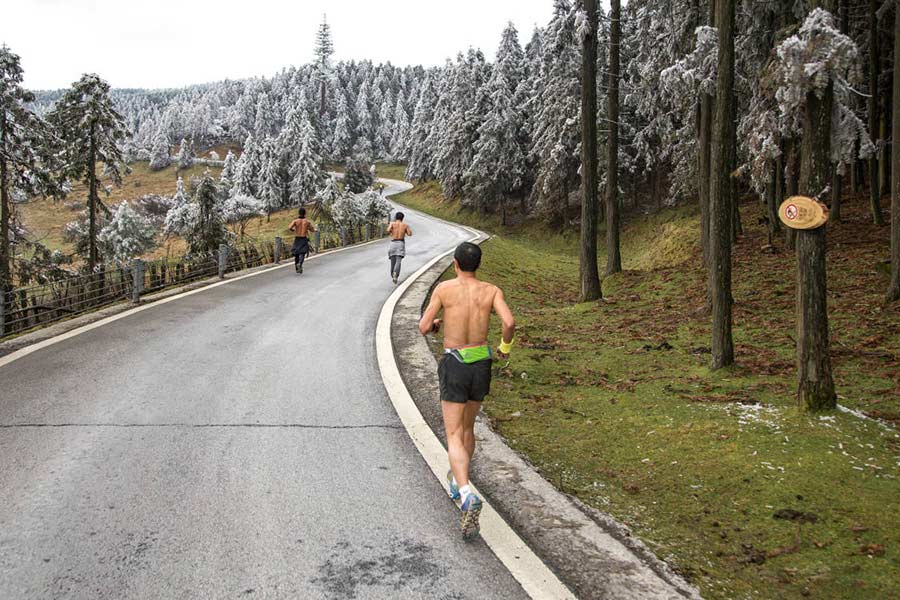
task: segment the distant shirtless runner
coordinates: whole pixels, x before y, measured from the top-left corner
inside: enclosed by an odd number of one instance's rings
[[[404,213],[398,211],[395,216],[395,220],[388,225],[387,232],[391,237],[388,256],[389,256],[392,280],[394,284],[398,283],[402,259],[405,257],[405,237],[413,235],[410,227],[404,221]]]
[[[463,536],[468,539],[479,532],[479,517],[483,501],[470,489],[468,473],[470,462],[475,450],[474,424],[482,402],[490,389],[493,354],[487,342],[490,314],[494,311],[502,322],[502,339],[496,354],[501,359],[508,359],[515,331],[514,319],[500,289],[492,284],[478,280],[475,273],[482,259],[480,246],[467,242],[458,246],[454,255],[455,279],[443,282],[436,287],[418,326],[422,335],[439,331],[442,321],[436,317],[443,310],[445,352],[438,369],[443,417],[447,437],[450,471],[447,475],[451,498],[461,500],[462,517],[461,524]]]
[[[308,236],[309,232],[315,232],[315,227],[310,221],[306,219],[306,208],[300,208],[298,214],[298,218],[292,221],[289,227],[290,231],[294,232],[295,236],[292,248],[292,252],[295,262],[295,272],[299,273],[303,273],[303,263],[310,250],[309,240]]]

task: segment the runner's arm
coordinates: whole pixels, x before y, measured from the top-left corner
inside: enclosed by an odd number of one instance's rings
[[[406,226],[406,235],[408,236],[412,236],[413,234],[412,230],[411,229],[407,224]]]
[[[314,224],[310,221],[308,223],[308,231],[311,232],[315,232],[316,230],[316,228]]]
[[[442,303],[440,295],[440,285],[434,291],[432,295],[428,306],[424,312],[420,321],[419,328],[421,334],[426,335],[429,333],[437,333],[440,326],[440,319],[436,318],[442,308]]]
[[[502,290],[498,289],[494,297],[493,306],[494,311],[502,321],[502,337],[501,341],[507,343],[511,343],[515,335],[515,320],[505,300]]]

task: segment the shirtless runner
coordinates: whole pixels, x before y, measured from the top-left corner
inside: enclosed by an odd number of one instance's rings
[[[295,236],[292,248],[292,252],[295,260],[295,272],[299,273],[303,273],[303,263],[310,250],[308,232],[315,232],[315,227],[306,217],[306,208],[300,208],[298,212],[298,218],[292,221],[288,230],[294,232]]]
[[[502,322],[502,339],[496,353],[499,359],[508,360],[515,331],[514,319],[501,290],[492,284],[478,280],[475,273],[481,261],[481,248],[466,241],[456,249],[454,256],[455,279],[443,282],[436,287],[419,324],[421,334],[437,333],[443,321],[436,316],[443,310],[445,353],[438,366],[442,410],[447,439],[450,470],[447,475],[451,498],[461,500],[462,517],[461,524],[463,536],[468,539],[480,532],[478,521],[483,502],[471,489],[469,483],[469,465],[475,450],[474,423],[482,403],[490,388],[493,354],[487,341],[491,311],[495,312]]]
[[[388,225],[387,232],[391,237],[391,242],[389,248],[389,256],[392,280],[394,284],[398,283],[400,272],[401,262],[405,255],[405,237],[413,235],[410,227],[404,221],[404,213],[398,211],[395,216],[395,220]]]

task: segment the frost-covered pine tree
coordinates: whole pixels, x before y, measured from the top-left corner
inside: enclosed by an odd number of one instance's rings
[[[394,114],[396,101],[392,91],[388,88],[380,102],[379,111],[379,122],[376,135],[377,149],[377,155],[385,158],[389,158],[391,147],[391,142],[395,126],[394,119]]]
[[[226,156],[223,167],[221,172],[218,186],[219,188],[220,197],[224,199],[229,195],[234,187],[236,175],[236,167],[237,161],[233,153],[230,149]]]
[[[375,124],[373,120],[369,100],[369,87],[365,82],[360,90],[356,101],[355,108],[357,144],[361,138],[365,140],[365,146],[374,150],[374,146],[373,141],[375,136],[376,130]]]
[[[267,140],[264,145],[263,164],[260,174],[260,198],[268,222],[272,213],[281,208],[283,196],[283,183],[279,169],[280,157],[278,150],[272,140]]]
[[[326,94],[328,83],[331,79],[332,73],[331,57],[334,53],[334,49],[330,27],[324,14],[323,19],[317,32],[315,50],[315,63],[316,77],[319,88],[319,117],[324,116],[326,109]]]
[[[365,216],[365,220],[370,223],[377,223],[382,222],[391,214],[393,207],[379,192],[373,189],[369,189],[361,195],[361,200],[364,207]]]
[[[193,166],[195,156],[193,148],[193,144],[182,138],[177,158],[178,169],[187,169]]]
[[[52,131],[27,105],[34,100],[34,95],[22,87],[23,71],[20,65],[20,58],[4,44],[0,46],[0,171],[3,175],[0,179],[0,295],[12,289],[14,272],[11,260],[18,235],[15,225],[12,200],[14,196],[30,197],[58,193],[60,189],[54,173],[56,169],[54,146],[59,145]]]
[[[235,193],[250,196],[256,196],[258,189],[258,176],[261,169],[260,150],[257,142],[251,133],[246,138],[241,156],[236,163],[236,168],[234,186]]]
[[[263,202],[256,198],[238,193],[230,196],[222,205],[222,216],[225,221],[230,224],[239,241],[244,243],[247,226],[253,219],[267,213],[267,207]]]
[[[340,228],[345,228],[349,229],[355,227],[364,223],[366,219],[366,211],[367,207],[362,199],[361,195],[353,194],[343,194],[332,204],[331,211],[332,220]]]
[[[128,135],[123,117],[119,114],[110,95],[110,86],[96,75],[88,74],[75,83],[58,101],[47,119],[57,128],[63,143],[67,166],[65,173],[68,178],[82,180],[88,190],[89,245],[87,259],[87,267],[92,273],[98,265],[99,255],[96,239],[99,229],[97,225],[98,212],[102,205],[99,195],[99,183],[97,175],[97,165],[102,163],[104,172],[116,186],[122,184],[122,174],[129,169],[123,160],[121,145]]]
[[[151,171],[158,171],[166,168],[171,164],[171,160],[169,152],[169,142],[162,128],[159,128],[154,138],[150,156],[150,160],[149,167]]]
[[[353,147],[352,117],[346,97],[343,93],[339,93],[336,116],[330,150],[330,155],[333,160],[345,160],[350,154]]]
[[[199,208],[197,204],[189,201],[184,189],[183,179],[179,176],[176,183],[176,191],[173,197],[171,206],[166,215],[163,227],[163,231],[166,236],[178,235],[186,238],[194,226],[199,216]]]
[[[537,206],[558,221],[566,220],[569,210],[569,199],[577,184],[577,174],[580,162],[577,149],[580,137],[580,45],[575,33],[575,14],[569,0],[555,0],[553,18],[545,32],[538,96],[532,100],[536,107],[535,111],[532,154],[537,166],[536,179],[532,195]]]
[[[450,198],[459,198],[462,193],[465,173],[474,158],[474,145],[477,140],[478,131],[487,110],[487,97],[483,92],[479,93],[489,73],[483,54],[471,48],[465,56],[459,55],[453,69],[454,73],[447,85],[446,102],[440,115],[436,115],[434,128],[430,137],[437,144],[434,163],[436,176],[440,179],[445,197]]]
[[[308,118],[304,114],[297,140],[297,149],[296,154],[289,168],[290,188],[292,196],[297,205],[302,206],[312,198],[321,185],[324,174],[323,162],[315,132]]]
[[[344,193],[339,187],[336,176],[330,175],[326,178],[324,186],[314,196],[313,219],[331,218],[331,209],[333,205]]]
[[[374,182],[369,164],[356,156],[347,162],[344,178],[345,187],[348,192],[355,194],[359,194],[370,188]]]
[[[699,86],[708,87],[709,75],[708,66],[715,63],[716,55],[709,56],[717,47],[711,45],[710,32],[694,31],[702,24],[697,9],[700,4],[687,0],[673,0],[667,4],[652,0],[632,0],[624,7],[623,16],[621,53],[632,53],[630,60],[623,60],[622,78],[628,82],[622,98],[623,109],[634,113],[635,130],[631,146],[644,176],[658,180],[670,175],[671,186],[668,198],[692,196],[698,184],[698,161],[684,158],[697,155],[696,107],[697,103],[696,91]],[[688,74],[697,76],[690,86],[679,87],[676,93],[661,81],[665,72],[693,52],[695,59],[687,58],[699,69]]]
[[[103,248],[104,257],[123,265],[153,249],[156,245],[156,230],[152,222],[137,212],[127,201],[123,201],[116,208],[110,221],[98,234],[98,241]]]
[[[393,129],[389,146],[390,152],[390,159],[399,162],[405,162],[408,158],[408,149],[410,133],[410,120],[405,105],[405,99],[402,89],[397,98],[394,109],[393,119]]]
[[[485,208],[492,208],[499,204],[502,222],[506,224],[506,199],[521,192],[525,179],[527,149],[521,144],[522,115],[515,103],[516,91],[524,75],[524,53],[519,45],[515,27],[510,23],[505,30],[495,65],[490,79],[482,92],[487,95],[489,108],[483,123],[478,130],[478,138],[474,145],[475,156],[465,175],[465,188],[468,196],[475,198],[477,204]]]
[[[268,93],[264,91],[259,96],[257,102],[254,129],[254,135],[257,140],[261,140],[273,134],[275,129],[275,116],[271,100]]]
[[[231,236],[225,226],[223,217],[217,201],[217,186],[208,169],[201,179],[194,193],[192,204],[196,205],[196,218],[187,233],[190,253],[195,254],[208,254],[216,252],[221,244],[230,242]]]
[[[406,174],[406,178],[412,181],[425,181],[433,176],[433,164],[434,148],[429,143],[429,136],[434,120],[434,114],[438,98],[434,87],[433,72],[426,73],[426,75],[421,87],[415,109],[408,142],[408,164]]]

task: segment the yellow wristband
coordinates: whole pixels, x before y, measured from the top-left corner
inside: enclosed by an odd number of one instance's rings
[[[513,345],[514,339],[509,342],[505,342],[501,336],[501,341],[498,348],[499,352],[505,354],[509,354]]]

